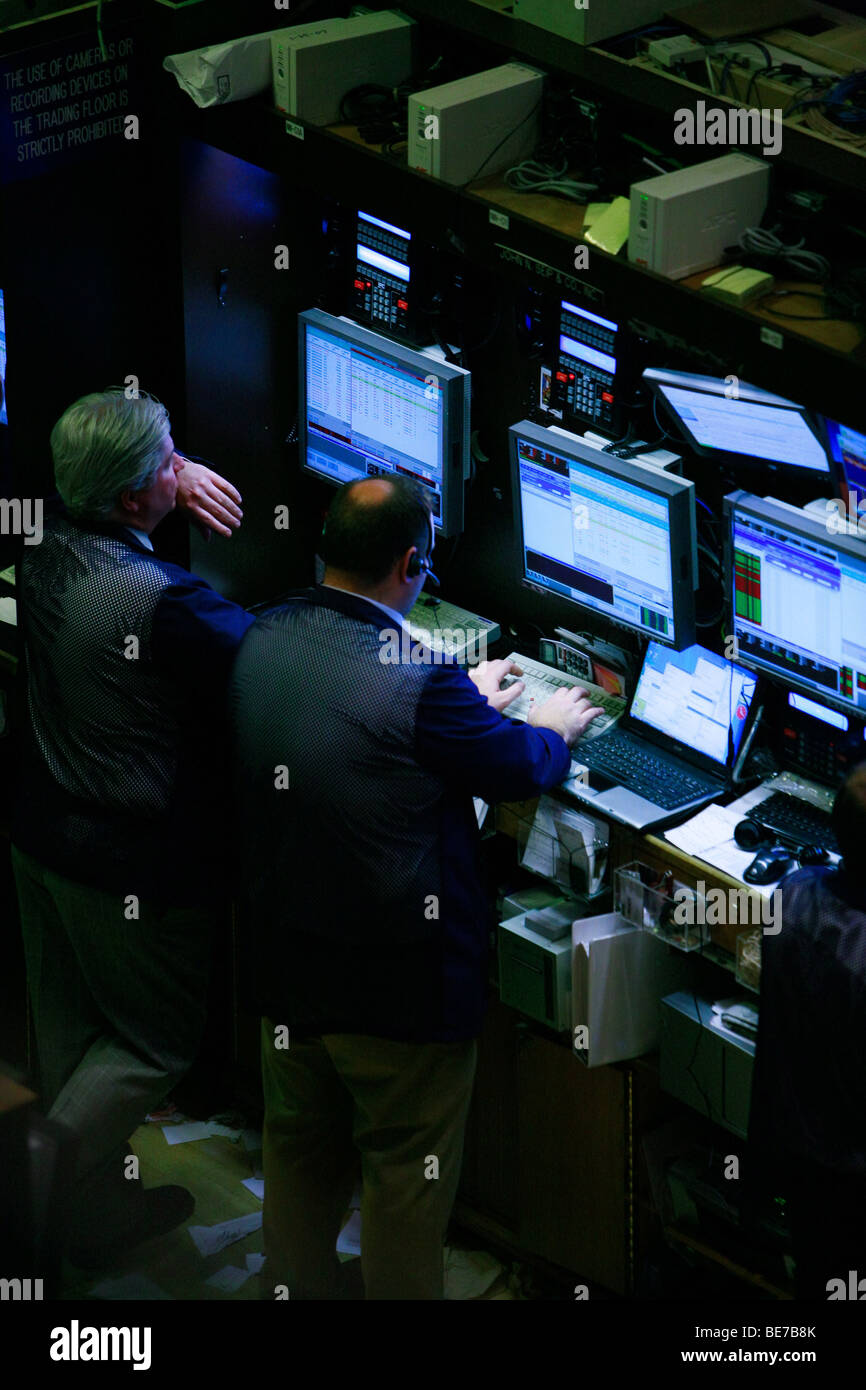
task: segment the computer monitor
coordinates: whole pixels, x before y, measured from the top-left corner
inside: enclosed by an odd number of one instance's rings
[[[643,373],[644,379],[670,411],[696,453],[734,455],[739,461],[756,460],[773,469],[789,469],[801,474],[827,474],[829,466],[825,448],[820,439],[818,424],[802,406],[733,377],[720,378],[648,368]]]
[[[681,650],[695,642],[696,531],[693,483],[646,464],[620,459],[584,444],[579,438],[557,428],[543,428],[524,420],[510,429],[515,529],[523,581],[538,593],[556,597]]]
[[[316,309],[299,314],[299,439],[302,468],[336,485],[359,478],[397,474],[415,479],[429,490],[435,524],[441,535],[454,535],[462,529],[464,479],[469,470],[470,373],[397,343],[381,334]]]
[[[836,468],[838,489],[852,513],[856,515],[860,502],[866,502],[866,434],[822,416],[829,455]]]
[[[726,586],[729,609],[729,631],[737,640],[737,659],[801,692],[820,697],[821,701],[848,712],[866,711],[866,547],[857,537],[830,532],[824,519],[774,499],[738,491],[725,498]]]

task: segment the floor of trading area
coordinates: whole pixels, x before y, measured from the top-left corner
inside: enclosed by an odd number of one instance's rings
[[[263,1247],[260,1222],[249,1234],[210,1253],[202,1253],[189,1229],[213,1227],[239,1218],[261,1215],[262,1202],[243,1182],[260,1176],[261,1152],[246,1145],[253,1142],[250,1131],[233,1138],[215,1134],[188,1142],[168,1144],[161,1120],[143,1125],[133,1135],[133,1145],[146,1186],[177,1183],[193,1193],[197,1207],[187,1223],[161,1238],[141,1244],[108,1270],[86,1273],[66,1264],[63,1298],[76,1300],[110,1298],[192,1300],[259,1299],[260,1282],[256,1275]],[[538,1292],[526,1292],[526,1274],[504,1265],[470,1238],[466,1249],[446,1249],[446,1299],[516,1299],[539,1296]],[[359,1258],[342,1255],[349,1297],[363,1298]]]

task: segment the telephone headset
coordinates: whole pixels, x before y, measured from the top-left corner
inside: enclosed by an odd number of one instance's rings
[[[410,559],[407,568],[407,578],[417,578],[422,572],[426,572],[427,577],[438,587],[440,582],[432,569],[430,557],[435,544],[435,527],[432,518],[432,514],[428,513],[428,521],[430,528],[430,537],[427,556],[423,558],[418,555],[417,549]]]
[[[779,840],[778,834],[768,829],[753,817],[747,817],[736,825],[734,832],[735,843],[741,848],[747,850],[756,850],[777,844]],[[801,845],[791,848],[791,857],[796,859],[801,866],[826,864],[829,860],[829,854],[822,846],[808,845]]]

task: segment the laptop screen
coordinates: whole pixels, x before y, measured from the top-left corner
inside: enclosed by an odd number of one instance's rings
[[[736,757],[742,739],[757,678],[745,669],[696,644],[676,653],[656,642],[650,641],[630,711],[631,716],[723,766]]]

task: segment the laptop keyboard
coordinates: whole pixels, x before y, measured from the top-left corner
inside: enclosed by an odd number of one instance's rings
[[[628,789],[666,810],[673,810],[707,793],[716,791],[715,784],[678,767],[623,730],[618,730],[607,737],[587,745],[581,741],[577,761],[626,785]]]

